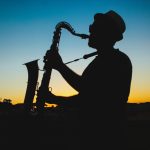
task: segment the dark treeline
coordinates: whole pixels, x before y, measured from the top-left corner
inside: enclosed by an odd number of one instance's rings
[[[25,117],[23,113],[23,104],[21,103],[14,105],[8,102],[0,102],[0,118],[1,134],[0,136],[1,144],[6,146],[11,144],[13,145],[17,140],[17,144],[23,146],[29,147],[29,145],[35,147],[41,146],[46,146],[47,142],[54,150],[57,149],[64,148],[69,150],[76,146],[72,145],[78,136],[79,135],[73,135],[79,127],[78,122],[72,118],[73,112],[77,110],[73,108],[67,109],[69,108],[65,109],[59,106],[55,108],[53,107],[45,107],[45,111],[46,115],[42,118],[37,118],[33,115]],[[129,118],[128,125],[128,138],[129,146],[128,144],[129,149],[136,150],[134,149],[142,150],[149,149],[150,145],[147,137],[150,133],[150,103],[149,102],[145,103],[138,103],[140,104],[132,103],[128,103],[128,120]],[[67,115],[70,114],[70,116]]]
[[[127,106],[128,114],[131,115],[129,114],[133,115],[132,114],[147,112],[147,113],[150,112],[150,102],[147,102],[143,103],[128,103]],[[23,103],[13,104],[11,102],[7,102],[3,101],[5,102],[0,102],[0,113],[6,111],[4,112],[18,111],[22,111],[24,106],[24,104]],[[55,109],[56,110],[62,109],[62,107],[58,107],[54,108],[55,107],[47,107],[47,105],[45,105],[45,109],[48,110],[48,109],[50,110],[54,109],[53,110]],[[92,104],[91,107],[93,107]],[[64,110],[65,112],[65,107]],[[72,109],[74,108],[69,108]],[[34,107],[34,104],[33,105]]]

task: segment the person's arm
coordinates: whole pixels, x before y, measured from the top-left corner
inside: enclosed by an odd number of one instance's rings
[[[52,68],[55,69],[60,72],[60,73],[63,77],[74,89],[78,91],[80,90],[81,76],[77,74],[72,70],[65,64],[63,63],[62,59],[57,50],[55,51],[47,51],[48,55],[49,55],[50,63],[49,63]]]
[[[76,103],[78,103],[78,94],[76,95],[71,96],[67,97],[63,96],[57,96],[50,92],[49,92],[46,97],[45,100],[46,103],[52,104],[52,103],[63,106],[76,106]]]
[[[76,73],[63,63],[62,63],[58,69],[57,67],[57,69],[63,77],[75,90],[80,91],[81,77],[81,76]]]

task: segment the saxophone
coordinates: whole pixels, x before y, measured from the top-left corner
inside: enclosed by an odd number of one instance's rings
[[[43,71],[44,71],[40,87],[38,89],[37,87],[38,81],[37,83],[38,77],[38,69],[39,71],[38,64],[38,60],[36,60],[26,63],[25,64],[27,68],[28,72],[28,83],[24,100],[24,105],[25,111],[30,112],[32,109],[33,111],[33,101],[35,94],[36,90],[37,92],[36,102],[37,112],[43,112],[44,108],[45,102],[43,99],[44,95],[48,92],[49,92],[49,87],[52,70],[53,69],[50,65],[51,58],[48,55],[48,51],[54,51],[58,50],[59,43],[61,35],[61,29],[63,28],[67,29],[70,33],[83,39],[85,39],[89,38],[89,36],[85,34],[80,34],[75,32],[75,31],[69,23],[67,22],[61,21],[63,22],[59,22],[55,27],[54,35],[53,36],[52,43],[49,50],[47,51],[45,55],[43,60],[44,64]]]
[[[24,101],[24,111],[27,112],[27,113],[31,111],[33,107],[33,101],[37,86],[38,74],[39,74],[38,69],[39,71],[38,63],[38,59],[33,61],[23,64],[24,66],[25,64],[28,72],[28,79],[26,91]]]

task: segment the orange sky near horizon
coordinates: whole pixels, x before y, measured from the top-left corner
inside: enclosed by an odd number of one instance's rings
[[[71,96],[79,93],[73,89],[62,77],[59,73],[53,72],[51,79],[51,86],[49,87],[52,87],[52,93],[59,96]],[[134,80],[132,80],[131,84],[131,88],[129,97],[128,102],[131,103],[139,103],[150,102],[150,100],[149,91],[144,90],[143,91],[141,86],[140,90],[137,86],[134,86]],[[8,91],[4,91],[5,98],[10,99],[11,99],[13,104],[22,103],[24,102],[24,99],[26,90],[27,82],[25,82],[24,80],[24,86],[19,88],[20,89],[14,87],[12,90]],[[39,80],[39,84],[42,77],[42,72]],[[53,74],[57,74],[57,79],[55,79],[55,75],[53,75]],[[36,96],[36,95],[35,95],[34,100],[35,102]],[[27,75],[26,77],[26,81],[27,81]],[[9,96],[8,94],[9,92]]]

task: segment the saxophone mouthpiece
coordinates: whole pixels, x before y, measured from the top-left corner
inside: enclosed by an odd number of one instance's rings
[[[82,39],[86,39],[89,38],[89,35],[85,34],[82,34],[80,35]]]
[[[73,35],[81,37],[82,39],[86,39],[89,38],[89,35],[85,34],[73,33],[72,32]]]

